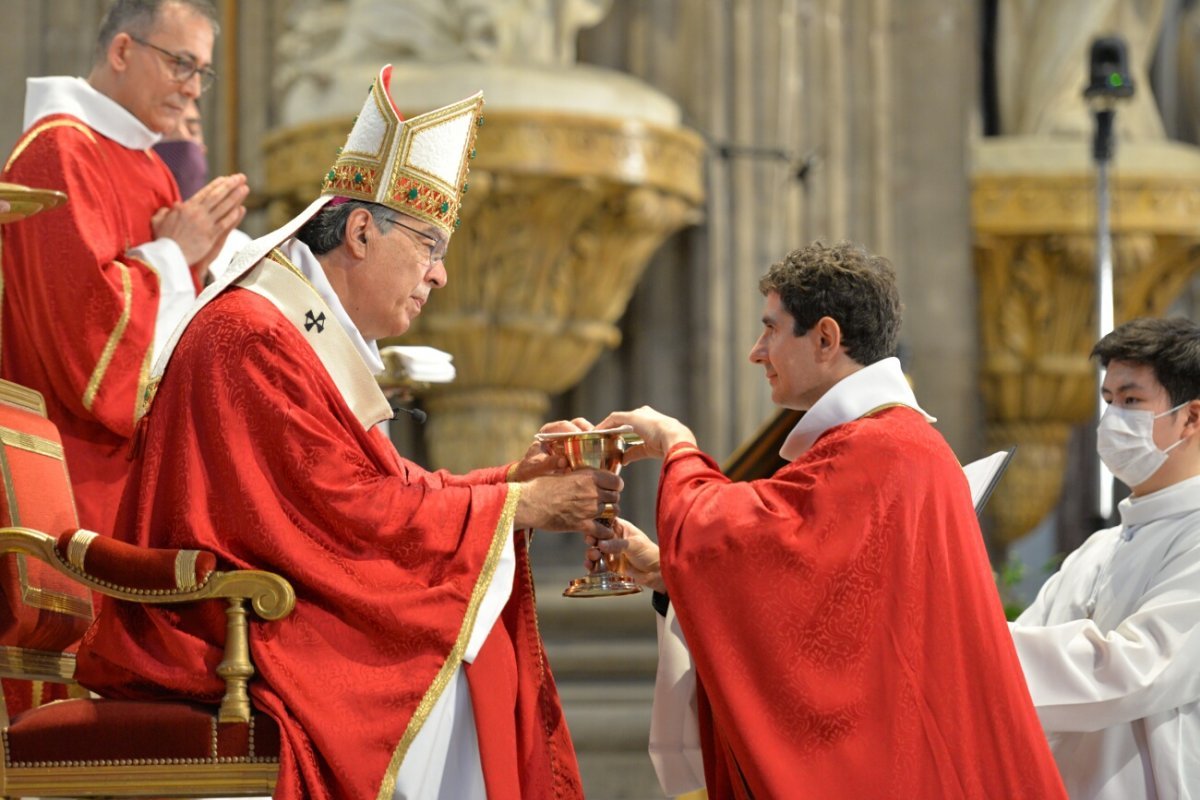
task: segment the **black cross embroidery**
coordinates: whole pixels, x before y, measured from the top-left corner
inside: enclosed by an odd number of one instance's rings
[[[323,332],[326,317],[323,311],[315,317],[312,310],[307,310],[305,317],[305,331],[311,331],[313,327],[316,327],[318,333]]]

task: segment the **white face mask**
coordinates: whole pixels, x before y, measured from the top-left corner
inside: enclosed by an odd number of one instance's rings
[[[1190,401],[1186,401],[1158,415],[1148,410],[1127,409],[1114,404],[1109,405],[1099,423],[1097,437],[1097,450],[1100,458],[1113,475],[1131,488],[1140,485],[1153,476],[1166,460],[1169,452],[1183,442],[1182,438],[1163,451],[1158,448],[1153,439],[1153,420],[1177,411]]]

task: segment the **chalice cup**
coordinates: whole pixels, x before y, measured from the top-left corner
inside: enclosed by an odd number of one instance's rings
[[[572,470],[595,469],[618,473],[622,464],[622,455],[627,447],[629,434],[625,431],[614,430],[610,431],[592,431],[573,433],[557,439],[555,447],[560,448]],[[625,555],[601,554],[600,559],[591,573],[571,581],[563,592],[564,596],[573,598],[615,596],[637,593],[643,590],[625,571]],[[612,525],[610,518],[602,516],[596,520],[608,526]]]

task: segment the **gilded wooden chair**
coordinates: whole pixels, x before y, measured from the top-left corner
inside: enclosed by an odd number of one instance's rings
[[[215,555],[204,551],[139,548],[79,528],[58,432],[47,419],[40,394],[0,380],[0,552],[0,677],[27,682],[6,684],[5,694],[17,707],[6,707],[1,732],[0,796],[206,797],[271,794],[278,769],[279,733],[272,719],[251,709],[246,687],[254,672],[249,655],[246,600],[260,619],[278,620],[294,607],[294,590],[281,576],[256,571],[217,572]],[[179,701],[133,701],[87,697],[77,686],[71,697],[37,705],[44,683],[73,684],[74,655],[70,652],[91,618],[91,592],[138,603],[226,602],[226,650],[217,671],[227,687],[220,708]]]

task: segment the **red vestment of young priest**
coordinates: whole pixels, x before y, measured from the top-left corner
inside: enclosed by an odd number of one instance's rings
[[[129,249],[154,239],[151,216],[180,199],[174,180],[162,161],[149,150],[129,149],[69,115],[55,114],[40,119],[18,142],[0,180],[38,188],[65,191],[69,200],[64,206],[3,227],[3,292],[0,376],[41,392],[50,418],[59,428],[69,466],[81,525],[106,534],[111,526],[125,481],[128,443],[134,427],[136,406],[149,370],[160,294],[160,279],[151,266],[126,254]]]
[[[118,538],[145,545],[211,549],[224,567],[267,569],[284,575],[296,588],[297,608],[281,622],[251,626],[251,652],[258,673],[250,684],[253,703],[280,723],[282,744],[281,769],[275,797],[357,800],[379,796],[461,656],[474,609],[511,527],[515,500],[499,468],[457,477],[406,462],[376,429],[365,429],[297,327],[263,297],[235,286],[200,310],[174,351],[148,414],[116,530]],[[508,603],[475,661],[466,667],[489,798],[582,798],[574,753],[538,636],[524,538],[517,535],[517,577]],[[81,683],[108,696],[178,696],[216,702],[223,688],[212,674],[224,635],[224,611],[219,607],[180,612],[117,603],[106,606],[81,647],[78,673]]]
[[[992,798],[1042,800],[1065,796],[1026,687],[1004,619],[963,472],[946,444],[916,410],[897,406],[828,430],[808,451],[766,480],[730,482],[707,455],[676,447],[665,461],[657,507],[663,577],[697,669],[698,699],[705,777],[710,798],[921,798]]]

